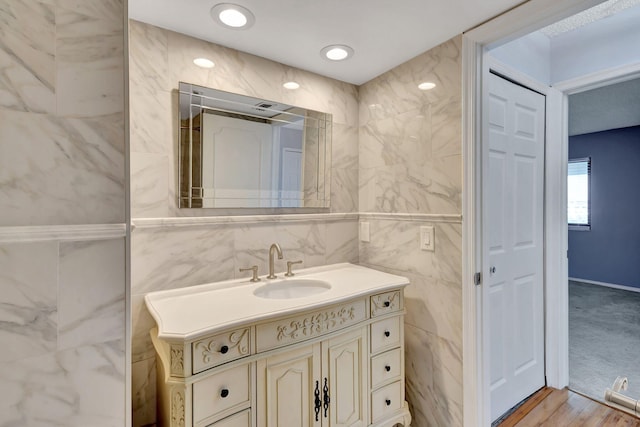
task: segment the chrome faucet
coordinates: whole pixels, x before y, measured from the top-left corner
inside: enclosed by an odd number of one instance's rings
[[[277,277],[274,273],[274,255],[276,251],[279,259],[283,259],[283,256],[282,251],[278,243],[274,243],[270,246],[269,253],[269,274],[266,279],[273,279]]]

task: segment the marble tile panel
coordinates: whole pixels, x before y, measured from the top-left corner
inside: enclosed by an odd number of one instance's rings
[[[420,165],[432,158],[431,113],[431,105],[427,105],[417,110],[413,110],[373,121],[366,125],[360,127],[360,167],[378,167],[394,165]]]
[[[405,362],[406,398],[409,404],[412,417],[412,425],[423,427],[438,425],[432,423],[432,416],[428,411],[427,402],[433,399],[430,392],[433,388],[433,358],[432,353],[428,350],[429,346],[427,333],[410,325],[405,325],[404,331],[405,335]]]
[[[0,425],[13,426],[48,427],[52,426],[67,427],[82,427],[86,426],[105,427],[121,426],[125,424],[125,349],[124,340],[89,346],[54,353],[46,354],[14,362],[0,364],[0,382],[4,385],[0,390]]]
[[[284,257],[281,271],[286,271],[286,260],[292,260],[303,259],[302,267],[309,267],[325,265],[326,241],[326,224],[319,222],[309,222],[307,223],[300,223],[278,224],[276,227],[276,241],[280,243],[284,253]]]
[[[445,214],[459,214],[461,210],[461,188],[459,184],[460,178],[454,168],[453,173],[444,169],[441,161],[427,161],[422,164],[395,165],[373,168],[360,181],[360,191],[365,193],[366,200],[364,204],[369,211],[393,213],[422,213]],[[456,167],[455,156],[452,156],[446,163]]]
[[[132,152],[164,154],[172,153],[174,141],[173,136],[178,127],[178,115],[177,108],[173,103],[178,99],[169,91],[156,91],[151,94],[143,93],[135,93],[139,91],[132,87],[130,98],[130,148]]]
[[[358,240],[358,220],[352,220],[350,221],[328,222],[326,225],[326,264],[330,264],[346,262],[355,263],[359,263]]]
[[[375,173],[377,169],[375,168],[367,168],[359,167],[358,172],[358,185],[359,189],[358,194],[358,212],[375,212],[375,191],[376,177]]]
[[[133,419],[132,423],[133,427],[143,427],[155,425],[156,421],[156,401],[157,397],[156,388],[156,359],[152,358],[137,362],[132,364],[132,403]]]
[[[122,0],[114,0],[100,1],[58,0],[56,12],[56,68],[57,111],[59,115],[65,116],[88,117],[104,116],[124,111],[124,47],[123,20],[124,12]]]
[[[359,145],[358,127],[355,125],[347,125],[334,123],[332,127],[333,128],[332,137],[332,154],[331,165],[333,168],[354,169],[358,169]]]
[[[343,213],[354,212],[358,212],[359,200],[358,171],[356,167],[351,168],[337,168],[333,169],[331,174],[332,178],[330,204],[331,202],[331,212]]]
[[[462,343],[462,293],[460,284],[444,283],[439,280],[415,275],[408,275],[411,284],[405,288],[405,307],[407,311],[405,318],[405,323],[421,329],[456,343]]]
[[[0,215],[0,225],[10,226],[25,225],[63,224],[124,223],[124,159],[123,116],[119,114],[93,119],[58,118],[53,116],[18,112],[0,111],[0,139],[8,142],[0,146],[0,199],[3,209]]]
[[[125,243],[124,239],[75,242],[60,242],[60,255],[58,295],[58,350],[125,339]]]
[[[171,227],[164,229],[136,229],[132,234],[132,294],[136,295],[154,291],[197,285],[209,282],[234,278],[234,248],[233,231],[225,225],[200,227]]]
[[[447,99],[452,100],[460,100],[462,91],[461,78],[461,37],[458,36],[396,67],[360,87],[360,105],[359,114],[361,127],[373,120],[418,108],[425,105]],[[436,83],[436,88],[428,91],[421,91],[416,86],[423,81],[430,81]]]
[[[370,242],[360,242],[359,249],[360,262],[383,267],[391,268],[411,275],[415,275],[438,280],[442,283],[461,284],[461,224],[433,223],[416,221],[369,220],[370,228]],[[435,251],[422,251],[419,247],[419,228],[423,225],[431,225],[435,227]]]
[[[55,87],[55,10],[53,5],[47,1],[4,0],[0,5],[0,108],[41,113],[55,113],[56,108]]]
[[[407,399],[410,403],[415,425],[454,426],[462,426],[462,368],[460,347],[454,346],[448,341],[410,325],[405,325],[405,342],[406,348],[405,361],[407,384]]]
[[[133,218],[152,218],[167,217],[169,212],[168,204],[169,200],[169,160],[167,155],[163,154],[140,153],[132,152],[130,156],[130,162],[131,176],[130,180],[131,202],[131,214]]]
[[[13,361],[55,351],[57,336],[57,288],[58,242],[44,242],[40,243],[0,244],[0,286],[3,296],[0,302],[0,346],[3,350],[0,354],[0,362]]]
[[[461,100],[455,100],[453,101],[445,101],[432,104],[430,112],[431,124],[432,151],[434,158],[444,158],[462,154],[462,105]]]
[[[150,330],[156,327],[156,323],[146,307],[143,294],[139,294],[131,296],[131,315],[132,335],[131,342],[132,362],[135,363],[151,358],[155,357],[155,351],[150,336]]]
[[[137,96],[154,96],[159,92],[169,92],[174,89],[170,79],[168,57],[168,38],[170,32],[152,25],[134,20],[129,20],[129,73],[131,100],[133,102]]]

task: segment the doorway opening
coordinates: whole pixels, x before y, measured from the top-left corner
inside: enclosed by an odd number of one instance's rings
[[[557,33],[547,34],[541,31],[528,32],[521,27],[551,29],[542,25],[557,21],[558,17],[570,15],[567,11],[548,5],[548,9],[529,19],[519,28],[514,25],[507,30],[499,30],[497,22],[492,29],[481,28],[469,35],[466,56],[471,63],[465,86],[473,93],[465,114],[469,117],[486,115],[486,103],[480,95],[480,90],[486,83],[479,75],[488,68],[487,63],[492,62],[492,69],[547,96],[547,150],[545,157],[544,235],[545,239],[544,271],[545,311],[545,370],[547,385],[561,389],[569,384],[569,301],[567,196],[568,150],[568,96],[607,84],[628,80],[640,70],[640,53],[630,45],[623,47],[627,40],[618,33],[603,37],[602,25],[614,23],[612,29],[624,31],[631,27],[637,37],[639,30],[640,8],[635,5],[623,7],[639,15],[629,18],[626,28],[618,18],[622,16],[614,2],[604,2],[602,19],[580,20]],[[469,368],[469,377],[476,385],[465,397],[465,415],[481,421],[473,424],[486,424],[491,421],[488,374],[491,361],[483,350],[486,346],[483,330],[476,329],[477,336],[465,333],[470,354],[476,356],[476,364]],[[482,208],[481,184],[465,178],[466,188],[472,188],[465,214],[475,220],[465,228],[470,255],[465,263],[466,271],[479,270],[485,279],[489,271],[481,254],[484,240],[490,237],[482,234]],[[476,179],[481,175],[483,165],[480,154],[481,127],[472,118],[466,126],[465,145],[468,150],[465,160],[465,174]],[[482,291],[476,289],[467,293],[467,302],[471,315],[483,325],[487,307],[482,302]],[[503,24],[524,15],[526,7],[522,7],[499,22]],[[468,403],[474,393],[479,406],[467,408]],[[593,30],[587,41],[579,41],[574,38],[584,37],[587,30]],[[624,52],[624,58],[610,55],[613,51]],[[465,355],[465,369],[468,359]]]

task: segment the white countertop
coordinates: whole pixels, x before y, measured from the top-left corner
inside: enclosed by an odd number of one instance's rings
[[[228,328],[257,322],[279,316],[295,314],[306,310],[328,306],[360,296],[408,285],[408,278],[346,263],[297,270],[293,278],[285,278],[281,272],[277,279],[269,280],[263,279],[256,283],[249,282],[246,278],[213,283],[171,290],[148,293],[145,297],[146,306],[158,325],[158,338],[171,341],[188,341],[200,338]],[[297,279],[314,279],[329,282],[332,286],[328,291],[306,297],[290,299],[272,299],[257,297],[253,293],[256,289],[266,284]]]

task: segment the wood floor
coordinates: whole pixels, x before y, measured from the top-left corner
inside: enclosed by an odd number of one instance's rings
[[[511,427],[515,426],[522,427],[536,426],[571,427],[598,427],[602,426],[623,427],[640,427],[640,419],[621,411],[617,410],[573,392],[567,389],[559,390],[551,388],[543,388],[531,397],[499,425],[499,427]]]

